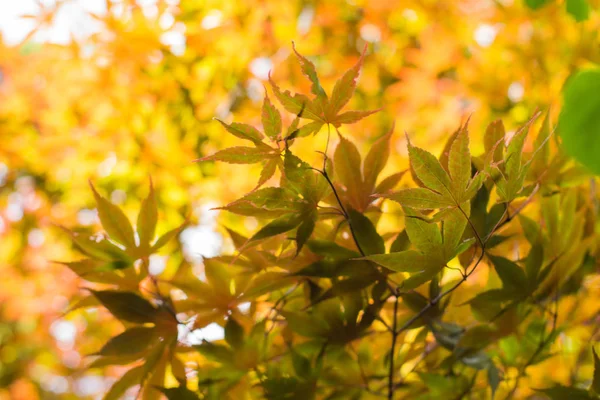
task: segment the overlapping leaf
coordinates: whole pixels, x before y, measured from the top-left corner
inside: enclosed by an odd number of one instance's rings
[[[394,193],[380,195],[398,202],[404,206],[424,210],[430,210],[457,207],[471,199],[477,192],[487,176],[483,173],[478,173],[471,178],[471,161],[467,125],[464,125],[455,136],[449,151],[447,170],[430,152],[414,146],[408,140],[408,146],[411,170],[416,181],[421,187],[404,189]]]

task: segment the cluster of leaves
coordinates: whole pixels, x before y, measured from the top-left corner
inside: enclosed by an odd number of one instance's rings
[[[591,7],[588,0],[566,0],[565,4],[566,12],[574,18],[578,22],[584,21],[589,18],[590,8]],[[552,3],[552,0],[525,0],[526,5],[533,10],[536,10],[549,4]]]
[[[128,328],[103,346],[92,366],[134,364],[106,396],[116,398],[131,386],[140,384],[148,397],[162,391],[169,399],[217,399],[249,397],[272,399],[411,398],[434,399],[461,398],[466,396],[493,397],[502,391],[512,398],[529,368],[553,356],[552,348],[569,317],[559,317],[557,301],[580,286],[593,259],[594,228],[585,224],[596,211],[572,177],[578,171],[561,151],[547,115],[534,140],[527,140],[540,112],[508,138],[501,120],[491,123],[483,136],[485,153],[477,157],[471,155],[467,122],[451,135],[439,158],[407,140],[411,177],[416,186],[397,189],[407,170],[380,178],[388,160],[393,129],[379,138],[363,160],[356,145],[339,129],[374,112],[341,111],[353,95],[364,55],[336,84],[329,97],[321,85],[312,62],[296,53],[303,72],[310,80],[313,97],[284,91],[271,81],[274,96],[294,118],[284,135],[282,125],[285,118],[266,96],[262,111],[262,132],[251,125],[222,123],[227,131],[255,147],[233,147],[201,159],[239,164],[264,163],[257,188],[221,209],[235,214],[256,217],[264,224],[250,238],[229,230],[237,254],[205,259],[202,277],[185,261],[172,277],[159,280],[148,274],[148,258],[179,231],[179,227],[154,241],[157,212],[152,188],[141,209],[135,231],[121,210],[94,191],[101,221],[108,236],[98,242],[72,233],[74,243],[89,259],[67,265],[87,281],[111,286],[93,290],[80,306],[102,305]],[[292,153],[295,142],[310,134],[320,134],[322,127],[337,132],[338,142],[331,160],[325,148],[322,168],[313,167]],[[177,325],[192,331],[216,321],[224,327],[225,340],[191,345],[177,339]],[[563,385],[539,391],[555,399],[566,394],[594,397],[596,377],[591,392]],[[384,233],[379,221],[398,210],[404,215],[404,230]],[[480,273],[490,275],[484,290],[464,292],[470,277]],[[194,383],[188,382],[189,367],[179,357],[196,361]],[[164,387],[167,370],[178,380],[178,386]],[[535,201],[541,204],[541,214],[535,218],[529,208]],[[280,177],[278,186],[262,187],[273,180],[278,169]],[[172,288],[185,293],[172,299]],[[526,242],[514,251],[515,243]]]

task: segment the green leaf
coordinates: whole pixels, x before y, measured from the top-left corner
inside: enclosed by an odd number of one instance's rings
[[[357,257],[360,255],[354,251],[341,246],[334,242],[322,240],[311,240],[306,244],[310,251],[328,260],[335,261],[342,261]]]
[[[574,17],[577,22],[585,21],[589,18],[590,8],[588,0],[566,0],[566,9],[568,13]]]
[[[412,275],[409,278],[402,282],[402,290],[410,290],[414,289],[427,282],[435,278],[442,269],[444,265],[440,263],[432,263],[430,267],[429,265],[423,272]]]
[[[277,151],[265,145],[258,148],[240,146],[228,148],[217,152],[217,153],[199,159],[196,161],[220,161],[235,164],[252,164],[260,162],[267,158],[271,158],[277,156]]]
[[[319,121],[315,121],[304,125],[301,127],[293,131],[292,134],[287,137],[288,140],[298,137],[305,137],[314,134],[318,133],[321,128],[324,124]]]
[[[276,140],[279,136],[282,130],[282,121],[281,116],[278,110],[274,107],[266,93],[262,108],[262,113],[261,113],[263,128],[267,136],[273,140]]]
[[[110,237],[112,239],[122,244],[128,248],[133,248],[135,245],[134,232],[130,222],[121,209],[104,198],[100,195],[90,181],[90,186],[93,192],[96,202],[98,210],[98,214],[103,227]]]
[[[155,328],[143,327],[133,327],[110,339],[102,348],[98,353],[99,355],[106,356],[132,355],[141,353],[150,347],[150,345],[158,336]]]
[[[238,123],[233,123],[229,125],[222,121],[217,119],[218,122],[230,133],[239,138],[252,141],[254,143],[259,143],[263,140],[263,135],[254,127],[246,124]]]
[[[376,254],[361,258],[375,262],[377,264],[397,272],[418,272],[422,271],[431,264],[427,257],[418,251],[410,250],[387,254]]]
[[[200,400],[200,397],[194,392],[190,390],[184,386],[180,386],[176,388],[161,388],[160,391],[166,396],[168,400]]]
[[[275,174],[277,167],[281,165],[281,160],[278,158],[272,158],[262,162],[263,166],[257,185],[255,189],[259,188],[269,180]]]
[[[536,10],[550,3],[553,0],[524,0],[525,4],[531,9]]]
[[[121,276],[113,271],[114,270],[125,268],[133,264],[118,261],[110,262],[105,262],[88,259],[72,262],[65,262],[61,263],[69,268],[81,278],[90,282],[112,284],[118,285],[123,283],[125,279]]]
[[[436,223],[431,223],[424,220],[421,214],[407,207],[404,207],[406,217],[405,220],[405,225],[406,231],[411,242],[416,248],[426,254],[430,255],[439,254],[440,260],[443,256],[441,251],[442,247],[442,235]]]
[[[110,389],[103,398],[103,400],[118,400],[122,398],[122,397],[129,388],[138,384],[141,382],[143,375],[143,366],[139,366],[129,370],[124,374],[122,375],[120,379],[113,384]]]
[[[404,206],[422,210],[430,210],[452,206],[454,203],[450,201],[447,197],[444,197],[433,191],[425,188],[406,188],[390,194],[381,195],[379,196],[393,200]]]
[[[292,364],[295,372],[298,377],[306,379],[310,377],[312,372],[311,368],[311,364],[310,360],[299,353],[292,348],[290,350],[292,360]]]
[[[479,350],[484,348],[491,343],[494,339],[494,335],[497,330],[493,326],[485,324],[480,324],[472,327],[465,331],[458,341],[457,346],[464,349],[474,349]]]
[[[168,400],[200,400],[199,396],[194,392],[190,390],[185,386],[181,386],[173,388],[158,388],[158,390],[164,394]]]
[[[487,374],[488,384],[490,387],[491,391],[492,399],[494,399],[494,397],[501,380],[499,371],[498,369],[493,362],[490,362],[488,367],[487,370]]]
[[[558,130],[562,138],[562,144],[566,152],[597,175],[600,175],[600,137],[600,68],[579,71],[569,78],[563,90],[563,107],[559,117]]]
[[[263,239],[287,232],[297,227],[302,221],[302,220],[298,214],[288,214],[280,217],[272,221],[263,227],[248,240],[250,241],[254,241]]]
[[[502,281],[504,288],[511,289],[522,295],[528,294],[528,284],[527,277],[522,268],[512,261],[503,257],[489,255],[497,273]]]
[[[442,235],[443,247],[445,258],[449,260],[455,256],[457,247],[460,243],[464,232],[468,222],[467,218],[470,210],[470,202],[466,202],[461,206],[465,209],[454,208],[447,213],[442,221]]]
[[[150,190],[148,195],[142,202],[139,214],[138,215],[136,227],[140,243],[140,247],[147,249],[150,247],[150,242],[154,239],[155,235],[158,215],[157,205],[152,180],[150,180]]]
[[[380,254],[385,252],[385,244],[383,239],[377,232],[371,220],[364,215],[352,209],[348,211],[350,222],[353,228],[358,242],[365,255]]]
[[[592,400],[596,398],[586,391],[587,390],[572,387],[568,387],[560,385],[558,385],[551,388],[543,389],[537,389],[537,391],[542,392],[552,400]]]
[[[328,336],[329,328],[325,320],[317,316],[304,313],[287,311],[281,311],[281,314],[285,319],[291,330],[303,336],[316,338]]]
[[[448,162],[448,169],[452,182],[452,191],[455,198],[460,199],[463,194],[466,190],[471,177],[471,158],[469,148],[469,140],[467,126],[465,123],[465,126],[461,128],[450,148]]]
[[[406,232],[406,230],[404,230],[398,234],[395,239],[390,248],[390,252],[393,253],[399,252],[410,249],[410,241]]]
[[[88,237],[78,233],[72,232],[65,228],[62,228],[66,233],[70,235],[73,242],[77,248],[85,254],[97,260],[108,261],[106,262],[118,261],[124,264],[130,265],[134,261],[121,249],[107,240],[101,240],[99,241],[93,240]]]
[[[143,298],[132,292],[116,291],[112,290],[100,291],[89,290],[100,302],[105,307],[118,319],[129,322],[136,323],[141,323],[154,322],[159,311],[153,305]]]
[[[187,224],[187,219],[185,222],[180,225],[180,226],[169,231],[168,231],[158,238],[157,240],[152,247],[152,251],[154,252],[158,250],[168,243],[171,240],[176,237]]]
[[[594,347],[592,345],[592,350],[594,362],[594,373],[591,388],[596,394],[600,394],[600,359],[597,354]]]
[[[451,183],[450,178],[435,156],[424,150],[413,146],[407,136],[409,156],[411,167],[419,181],[421,181],[428,188],[445,196],[451,196]]]
[[[518,129],[511,139],[507,147],[504,162],[504,170],[501,176],[496,182],[497,191],[501,202],[509,202],[523,194],[523,183],[531,163],[527,162],[522,164],[523,154],[523,149],[525,141],[531,126],[539,116],[540,112],[534,114],[528,122]]]
[[[231,347],[235,348],[239,348],[243,345],[244,341],[244,329],[233,317],[229,317],[225,326],[224,331],[226,341]]]
[[[225,364],[232,365],[235,359],[235,355],[233,351],[229,348],[225,346],[205,341],[199,345],[193,346],[197,351],[207,358],[211,360]]]
[[[538,285],[538,279],[539,273],[543,264],[544,256],[544,252],[542,244],[538,242],[534,245],[531,248],[528,255],[525,266],[527,276],[530,290],[536,289]]]
[[[236,214],[248,216],[279,216],[283,213],[295,211],[299,211],[303,204],[301,199],[291,191],[285,188],[279,187],[269,187],[256,190],[229,204],[220,208]]]
[[[317,212],[311,212],[310,215],[305,215],[300,225],[297,230],[296,235],[296,245],[297,243],[296,251],[296,255],[300,252],[304,245],[310,238],[314,230],[317,217]]]

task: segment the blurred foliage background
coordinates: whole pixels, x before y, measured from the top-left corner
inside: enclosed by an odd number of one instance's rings
[[[526,121],[537,108],[557,114],[562,86],[572,71],[600,61],[598,0],[589,0],[590,13],[584,21],[567,11],[565,1],[477,0],[436,1],[362,0],[213,1],[209,0],[59,0],[34,2],[23,16],[8,14],[9,0],[0,5],[6,11],[0,48],[0,348],[0,399],[85,399],[100,396],[115,378],[105,371],[83,370],[88,355],[114,333],[118,323],[95,311],[65,313],[83,291],[73,272],[53,262],[76,258],[68,239],[57,226],[84,226],[92,233],[99,227],[88,179],[132,214],[147,190],[150,175],[156,184],[162,232],[177,225],[189,214],[192,223],[178,238],[188,261],[201,265],[202,258],[232,249],[223,226],[247,233],[256,230],[256,221],[210,210],[253,189],[260,169],[192,161],[236,142],[213,118],[259,123],[261,102],[269,72],[288,87],[309,91],[293,58],[291,42],[315,63],[325,87],[330,88],[337,77],[355,62],[359,49],[369,46],[353,109],[383,108],[383,112],[358,123],[351,136],[364,150],[395,121],[397,132],[408,131],[416,144],[438,153],[448,136],[469,116],[474,148],[481,147],[481,135],[490,121],[501,117],[510,131]],[[593,322],[562,334],[560,362],[540,363],[532,380],[547,376],[566,382],[595,330]],[[399,133],[394,136],[390,170],[407,168],[406,139]],[[582,320],[589,318],[600,293],[600,280],[588,282],[590,299],[577,308]],[[176,268],[180,261],[166,250],[152,261],[155,273]],[[306,158],[320,159],[314,150],[324,148],[323,134],[295,147]],[[223,336],[217,325],[203,332],[206,338]],[[17,27],[24,34],[16,38],[12,34]]]

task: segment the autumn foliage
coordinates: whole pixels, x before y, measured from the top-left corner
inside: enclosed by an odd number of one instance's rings
[[[596,160],[583,145],[581,132],[596,132],[596,98],[581,104],[595,86],[599,16],[590,0],[559,2],[491,2],[479,10],[470,0],[451,5],[395,4],[377,1],[361,7],[329,1],[315,7],[298,3],[301,13],[312,12],[315,26],[305,36],[286,31],[285,23],[298,16],[281,3],[229,4],[221,11],[191,2],[157,2],[157,15],[173,15],[186,29],[186,51],[161,45],[164,24],[147,16],[136,2],[127,3],[130,14],[112,10],[117,2],[107,2],[107,16],[96,16],[114,36],[93,36],[94,52],[87,60],[74,43],[27,55],[25,45],[0,59],[7,67],[8,103],[0,105],[0,130],[29,140],[25,146],[10,138],[1,154],[7,159],[1,197],[11,229],[3,233],[5,282],[0,284],[0,398],[41,398],[248,399],[600,399],[600,361],[594,347],[598,333]],[[498,21],[508,33],[487,52],[466,43],[463,25],[488,19]],[[32,95],[23,57],[39,57],[29,74],[45,65],[62,74],[39,73],[48,81],[39,98]],[[101,391],[85,392],[90,377],[102,377]],[[562,29],[560,52],[547,38]],[[517,67],[520,81],[497,67]],[[526,87],[525,100],[515,95],[515,87]],[[268,70],[255,66],[272,56]],[[511,81],[508,97],[498,92]],[[400,62],[391,49],[403,48]],[[519,29],[532,31],[524,42]],[[245,70],[254,61],[254,78]],[[261,35],[248,37],[258,25]],[[582,64],[585,71],[568,76]]]

